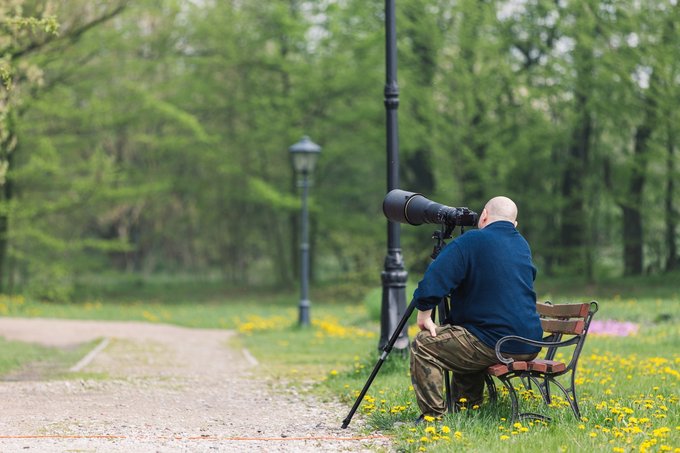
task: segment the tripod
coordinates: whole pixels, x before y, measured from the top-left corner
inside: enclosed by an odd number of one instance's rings
[[[353,416],[361,403],[372,383],[407,323],[416,306],[416,301],[414,298],[407,308],[403,316],[383,350],[367,381],[364,386],[347,416],[343,421],[342,426],[343,429],[347,428]],[[443,240],[451,238],[455,225],[442,225],[441,229],[433,233],[433,237],[436,241],[431,257],[434,260],[446,244]],[[439,321],[441,325],[449,314],[449,302],[448,297],[444,297],[438,306],[439,310]],[[450,372],[445,372],[445,385],[448,411],[452,412],[451,389]],[[463,227],[461,226],[460,234],[464,233]],[[435,315],[435,310],[433,310],[433,319]]]

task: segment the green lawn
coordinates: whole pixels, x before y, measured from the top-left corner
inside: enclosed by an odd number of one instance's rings
[[[680,451],[680,405],[678,401],[680,374],[680,356],[679,297],[672,286],[660,287],[650,284],[650,297],[624,297],[617,294],[630,294],[625,282],[616,283],[607,290],[580,289],[589,297],[577,297],[578,291],[571,285],[568,290],[559,290],[559,285],[543,290],[544,297],[556,302],[589,301],[595,294],[601,306],[595,320],[613,320],[634,322],[640,327],[636,334],[628,337],[590,335],[579,366],[577,387],[584,420],[576,420],[567,406],[547,409],[554,420],[549,424],[524,422],[513,426],[505,419],[510,415],[509,400],[504,394],[497,405],[486,405],[416,428],[410,423],[418,414],[410,385],[406,361],[396,353],[390,355],[353,419],[366,418],[370,430],[379,430],[393,437],[397,448],[404,451],[523,451],[536,444],[546,451],[655,451]],[[175,290],[170,282],[155,288],[142,287],[139,293],[125,290],[125,298],[112,289],[106,294],[91,294],[75,303],[59,305],[27,301],[20,297],[0,296],[0,315],[109,319],[130,319],[172,323],[187,326],[237,329],[241,334],[237,340],[257,357],[266,373],[286,384],[293,383],[313,390],[323,398],[337,398],[346,403],[347,413],[377,360],[378,352],[380,288],[373,289],[363,301],[340,303],[320,292],[313,294],[311,311],[312,327],[297,327],[297,295],[293,293],[237,293],[218,287],[197,286],[196,292]],[[23,349],[14,345],[8,354],[23,355]]]
[[[8,341],[0,337],[0,376],[12,378],[18,374],[40,379],[61,376],[72,366],[76,363],[93,347],[92,343],[85,344],[70,348],[56,348],[15,341]],[[83,373],[77,376],[82,377]]]

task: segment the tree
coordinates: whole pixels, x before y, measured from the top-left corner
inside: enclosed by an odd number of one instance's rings
[[[19,133],[21,118],[35,96],[42,91],[50,87],[41,70],[42,65],[36,61],[59,53],[73,44],[88,30],[116,15],[122,10],[122,5],[109,5],[103,6],[88,1],[87,13],[78,15],[74,19],[66,20],[58,26],[54,15],[62,11],[51,1],[14,1],[4,7],[0,14],[5,35],[4,46],[0,51],[5,65],[5,78],[7,90],[3,92],[2,138],[0,142],[0,153],[3,171],[2,212],[0,216],[0,284],[11,282],[14,274],[7,267],[11,242],[16,234],[9,228],[16,223],[12,216],[25,215],[32,209],[26,209],[15,199],[20,191],[17,181],[15,163],[27,156],[18,156],[22,139]],[[40,242],[44,239],[43,245],[50,245],[49,234],[33,236]],[[18,229],[16,233],[31,236],[36,230],[28,229]],[[31,262],[38,263],[39,259]]]
[[[2,83],[0,90],[0,184],[3,188],[0,192],[0,202],[3,206],[0,210],[0,291],[6,279],[5,267],[7,258],[10,204],[13,197],[13,184],[11,177],[17,141],[16,130],[16,109],[20,102],[22,89],[42,82],[39,69],[31,65],[17,66],[17,59],[40,43],[52,38],[56,32],[57,23],[53,17],[35,17],[22,15],[22,1],[17,0],[0,5],[0,76]]]
[[[112,270],[136,273],[185,272],[216,275],[236,285],[290,285],[295,281],[299,203],[287,148],[306,134],[323,146],[311,193],[312,255],[316,279],[375,283],[383,257],[384,217],[380,208],[385,193],[384,50],[383,5],[378,2],[289,0],[267,2],[151,0],[132,2],[66,2],[15,0],[26,16],[39,21],[58,13],[61,24],[58,37],[32,30],[30,21],[18,30],[3,67],[13,69],[11,103],[3,99],[3,147],[5,158],[4,204],[0,214],[2,278],[51,290],[71,285],[78,273]],[[529,240],[542,273],[569,273],[593,279],[600,273],[677,267],[677,119],[678,85],[677,6],[663,2],[416,0],[398,5],[401,177],[403,189],[422,191],[436,201],[477,210],[493,195],[507,194],[520,205],[520,228]],[[422,249],[431,232],[428,228],[403,228],[402,243],[410,267],[423,268],[428,260]],[[645,214],[664,208],[664,218]]]

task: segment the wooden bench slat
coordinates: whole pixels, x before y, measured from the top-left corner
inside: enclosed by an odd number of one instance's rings
[[[499,363],[491,366],[487,368],[487,373],[496,376],[501,376],[506,374],[512,371],[524,371],[529,369],[529,364],[525,361],[516,361],[509,364],[505,364]]]
[[[494,376],[501,376],[513,371],[522,371],[527,370],[548,373],[558,373],[566,370],[566,364],[562,362],[542,359],[537,359],[527,362],[521,361],[513,362],[510,364],[496,364],[487,368],[487,373]]]
[[[590,308],[590,304],[557,304],[555,305],[543,303],[537,303],[537,310],[540,316],[559,318],[572,318],[577,317],[584,318],[588,315]]]
[[[535,359],[528,362],[529,370],[533,371],[553,373],[558,373],[566,370],[566,363],[551,360],[539,359]]]
[[[494,376],[501,376],[506,374],[510,371],[506,365],[500,363],[488,367],[487,369],[487,373]]]
[[[526,361],[513,361],[515,362],[510,363],[508,367],[512,370],[515,371],[519,371],[528,370],[528,365]]]
[[[578,335],[582,334],[584,330],[585,324],[584,320],[578,320],[574,321],[568,320],[557,320],[541,319],[542,328],[544,332],[555,333]]]

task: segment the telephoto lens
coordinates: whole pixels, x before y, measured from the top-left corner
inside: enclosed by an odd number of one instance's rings
[[[434,202],[428,199],[421,194],[398,189],[394,189],[387,194],[383,202],[383,212],[388,219],[395,222],[406,223],[417,226],[425,223],[430,224],[443,224],[449,226],[476,226],[478,217],[476,212],[472,211],[465,207],[459,208],[451,207]]]

